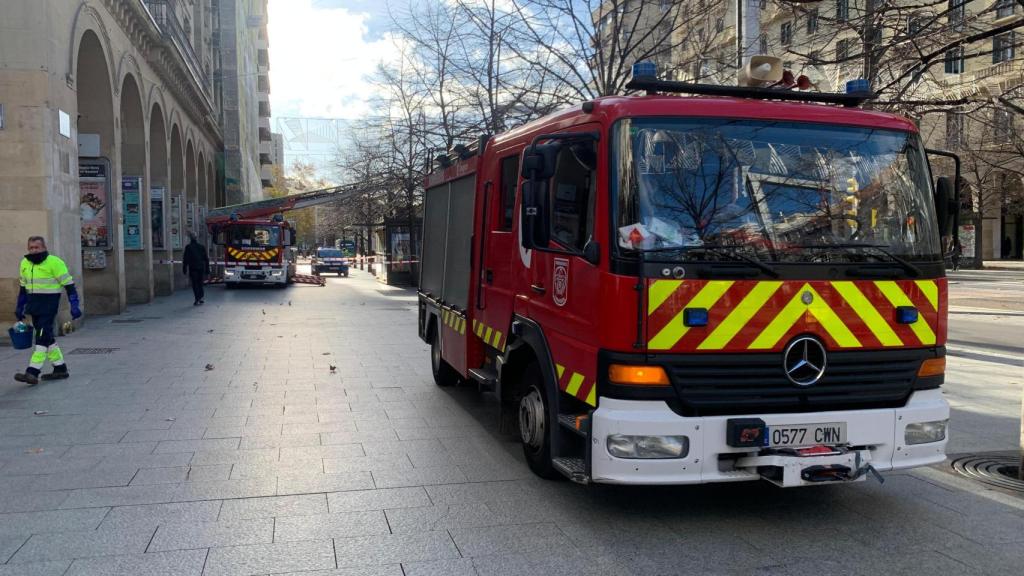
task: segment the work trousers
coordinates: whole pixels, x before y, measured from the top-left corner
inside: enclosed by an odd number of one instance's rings
[[[204,289],[204,278],[205,274],[202,270],[194,271],[190,270],[189,273],[190,281],[196,303],[204,298],[205,294]]]
[[[55,372],[66,370],[63,354],[56,342],[54,333],[56,314],[32,314],[31,319],[34,330],[35,347],[31,356],[27,374],[38,376],[47,360],[53,365]]]

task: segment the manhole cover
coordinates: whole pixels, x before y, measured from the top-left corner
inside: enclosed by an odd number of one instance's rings
[[[77,348],[72,351],[68,354],[77,355],[102,354],[109,354],[113,352],[118,350],[118,348]]]
[[[1021,460],[1021,455],[1010,453],[1002,454],[987,454],[967,456],[955,459],[951,464],[954,470],[963,475],[980,481],[987,484],[1014,491],[1024,492],[1024,481],[1020,480],[1017,475]]]
[[[143,322],[143,319],[133,318],[135,319],[116,319],[111,321],[111,323],[116,324],[134,324]]]

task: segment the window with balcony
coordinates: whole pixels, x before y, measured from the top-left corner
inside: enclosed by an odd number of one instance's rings
[[[992,60],[993,64],[999,63],[1013,59],[1015,51],[1014,48],[1014,32],[1011,31],[1006,33],[993,37]]]
[[[270,154],[265,153],[261,153],[259,156],[261,165],[272,165],[273,163]]]
[[[963,46],[951,49],[945,53],[945,74],[963,74],[965,65],[964,52]]]
[[[836,0],[836,20],[842,22],[849,20],[849,0]]]
[[[716,32],[720,33],[724,31],[725,23],[724,24],[725,19],[723,17],[719,17],[716,21]]]
[[[766,35],[761,35],[759,45],[761,55],[762,54],[768,54],[768,39]]]
[[[946,148],[953,150],[957,150],[961,148],[963,142],[964,130],[964,116],[957,112],[946,112]]]
[[[996,18],[999,19],[1005,18],[1013,15],[1015,11],[1016,0],[998,0],[996,4]]]
[[[836,60],[841,62],[850,58],[851,54],[850,54],[853,43],[852,39],[840,39],[836,45]]]
[[[908,19],[908,27],[907,25],[908,36],[914,37],[924,29],[926,20],[924,16],[916,14],[910,16]]]
[[[260,49],[258,52],[258,65],[264,67],[269,66],[269,60],[268,51],[264,49]]]
[[[793,26],[792,22],[785,22],[781,24],[780,33],[780,39],[781,45],[785,46],[789,46],[792,42],[793,34]]]
[[[1005,143],[1010,140],[1013,134],[1014,122],[1013,114],[1008,110],[1001,108],[997,108],[993,110],[993,136],[997,144]]]
[[[961,30],[963,27],[966,15],[966,5],[968,0],[948,0],[948,21],[951,27],[957,30]]]
[[[271,112],[269,103],[264,101],[260,101],[258,107],[258,112],[260,117],[264,117],[268,118],[271,116]]]
[[[815,34],[818,30],[818,16],[819,14],[817,9],[808,11],[807,15],[806,26],[806,30],[808,34]]]
[[[259,92],[269,93],[270,90],[269,85],[269,78],[265,75],[260,75],[257,79],[257,84]]]

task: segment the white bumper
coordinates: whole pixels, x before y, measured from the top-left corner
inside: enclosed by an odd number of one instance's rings
[[[243,267],[235,268],[227,267],[224,273],[224,281],[228,283],[245,284],[284,283],[287,281],[287,273],[284,268],[278,267],[264,267],[260,269],[245,268]]]
[[[756,469],[719,465],[719,454],[756,454],[757,449],[729,447],[726,442],[728,420],[734,418],[760,418],[769,426],[839,422],[847,423],[847,441],[850,446],[861,447],[875,469],[881,471],[910,468],[933,464],[944,460],[947,440],[910,446],[904,442],[907,424],[949,419],[949,406],[939,389],[914,392],[904,408],[784,414],[760,414],[702,417],[682,417],[673,412],[664,402],[616,400],[602,397],[592,419],[591,481],[599,483],[630,484],[683,484],[753,480],[761,478]],[[686,435],[689,439],[689,453],[685,458],[657,460],[625,459],[613,457],[607,451],[607,436],[613,434],[644,435]],[[806,458],[808,465],[813,465],[812,458]]]

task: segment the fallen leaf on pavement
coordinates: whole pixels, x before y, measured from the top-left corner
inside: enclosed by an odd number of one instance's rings
[[[39,410],[34,412],[34,415],[39,416],[41,416],[49,414],[48,411],[44,410]]]
[[[45,449],[41,448],[30,448],[25,451],[26,454],[36,454],[43,453]]]
[[[335,372],[336,370],[336,366],[332,365],[329,366],[331,372]]]
[[[214,365],[210,364],[208,364],[205,366],[205,370],[207,371],[211,371],[214,369]]]

